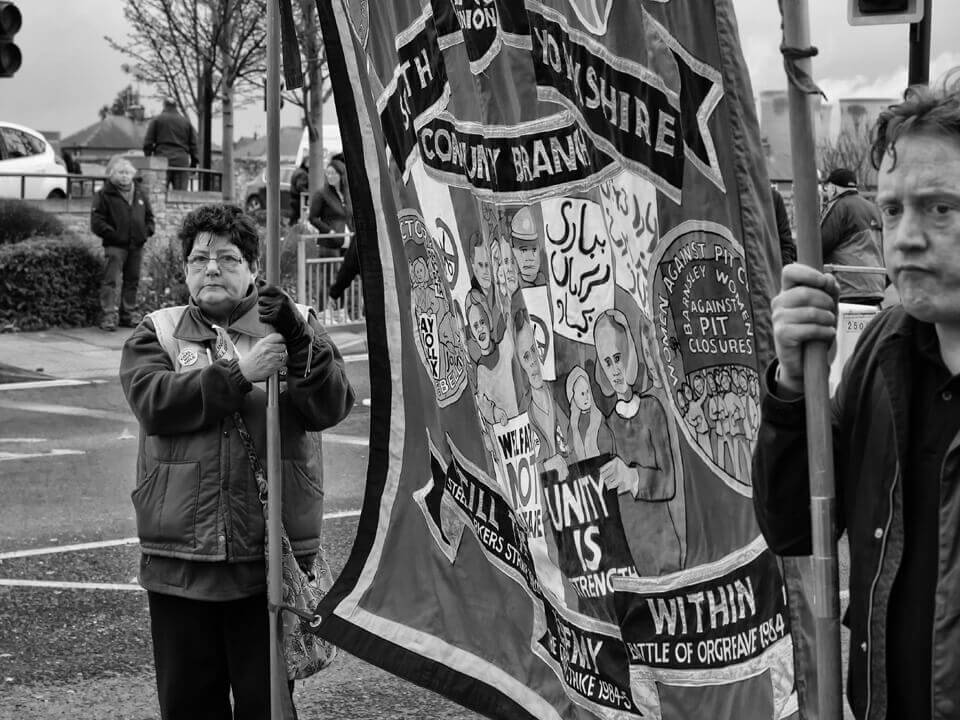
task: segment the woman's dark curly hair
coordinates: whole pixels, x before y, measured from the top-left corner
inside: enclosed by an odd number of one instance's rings
[[[909,87],[904,93],[904,101],[881,112],[877,121],[870,157],[874,168],[879,169],[884,156],[889,154],[893,165],[897,164],[896,143],[899,138],[918,133],[928,133],[956,137],[960,142],[960,66],[948,72],[934,87],[919,85]]]
[[[181,243],[184,262],[192,250],[196,237],[201,233],[207,232],[216,235],[227,236],[240,251],[244,259],[251,265],[258,260],[260,240],[256,222],[239,207],[231,204],[212,204],[202,206],[188,213],[184,218],[177,236]]]

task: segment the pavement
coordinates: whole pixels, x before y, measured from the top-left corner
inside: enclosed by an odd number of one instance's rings
[[[80,380],[116,377],[119,369],[122,346],[133,330],[129,328],[120,328],[116,331],[109,332],[94,328],[54,328],[42,331],[0,334],[0,385],[55,380]],[[368,352],[364,325],[355,324],[341,326],[332,325],[327,327],[329,334],[344,356]]]

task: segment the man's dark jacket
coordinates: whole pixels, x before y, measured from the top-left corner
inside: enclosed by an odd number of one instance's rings
[[[838,532],[848,532],[851,559],[850,602],[845,622],[851,631],[847,696],[858,719],[880,720],[887,717],[886,640],[888,602],[903,553],[904,538],[901,460],[908,458],[909,418],[912,376],[911,354],[918,323],[897,306],[882,312],[868,325],[847,365],[834,397],[832,409],[836,483]],[[803,400],[785,401],[768,392],[762,404],[762,419],[754,461],[754,502],[761,531],[773,551],[782,555],[809,555],[811,551],[810,500]],[[960,512],[960,488],[947,480],[960,474],[960,437],[953,438],[941,470],[938,543],[940,550],[932,649],[932,705],[934,719],[956,718],[960,712],[960,531],[954,519]],[[768,390],[774,388],[775,362],[767,373]]]
[[[875,204],[861,196],[856,189],[849,189],[836,196],[825,208],[820,224],[823,260],[827,264],[883,268],[881,217]],[[837,273],[841,300],[850,297],[882,297],[885,285],[884,273],[871,274]]]
[[[143,149],[146,156],[157,155],[176,161],[177,166],[185,166],[197,160],[197,138],[196,133],[189,120],[175,110],[165,110],[150,121],[145,135]]]
[[[155,230],[154,216],[147,195],[143,190],[139,182],[135,181],[132,202],[128,203],[119,189],[108,180],[101,189],[94,195],[91,212],[91,231],[101,239],[103,245],[129,249],[142,247]]]
[[[793,237],[789,217],[784,199],[776,187],[771,187],[771,191],[780,246],[781,260],[782,266],[795,262],[797,258],[797,250]]]

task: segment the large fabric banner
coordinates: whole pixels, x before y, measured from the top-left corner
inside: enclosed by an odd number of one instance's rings
[[[779,566],[759,537],[751,502],[750,459],[759,424],[760,367],[772,348],[767,314],[777,247],[753,101],[729,0],[317,0],[346,154],[362,266],[373,398],[367,491],[354,552],[322,608],[321,633],[350,652],[494,718],[714,718],[772,720],[797,713],[789,614]]]

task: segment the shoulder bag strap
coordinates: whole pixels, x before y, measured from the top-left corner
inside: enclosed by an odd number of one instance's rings
[[[242,417],[239,412],[234,412],[232,418],[238,432],[247,454],[251,469],[254,474],[258,489],[259,498],[265,511],[266,507],[267,492],[268,488],[266,474],[258,455],[251,436]]]

